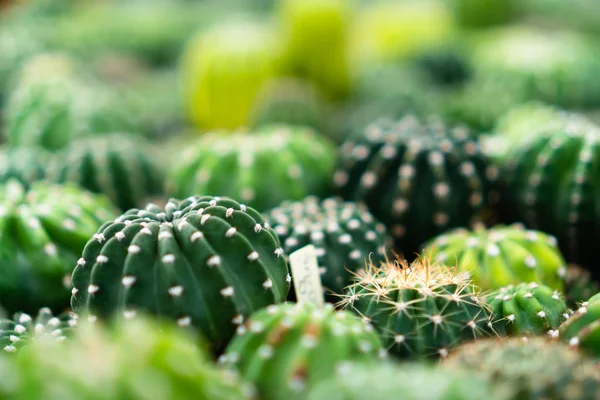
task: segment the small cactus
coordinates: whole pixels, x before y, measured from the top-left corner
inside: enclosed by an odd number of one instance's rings
[[[501,398],[495,396],[489,385],[484,381],[465,374],[453,371],[447,371],[418,363],[408,363],[397,365],[390,362],[374,364],[373,363],[344,363],[337,368],[335,376],[331,379],[325,380],[316,385],[309,393],[307,400],[320,400],[324,399],[335,400],[391,399],[398,398],[405,400],[473,400],[490,399],[497,400]]]
[[[69,340],[68,345],[59,345],[53,340],[38,340],[32,343],[15,357],[0,357],[0,369],[11,372],[0,383],[0,394],[1,398],[38,400],[85,399],[108,400],[129,400],[133,399],[160,400],[247,400],[251,393],[232,372],[222,371],[215,367],[207,354],[198,345],[198,338],[171,325],[142,319],[115,326],[110,330],[97,324],[90,325],[82,322],[77,331]]]
[[[327,139],[321,137],[309,128],[275,125],[262,128],[254,134],[239,133],[235,134],[216,134],[206,135],[188,145],[180,160],[176,162],[168,180],[168,193],[180,198],[196,194],[217,193],[234,198],[238,198],[261,212],[277,206],[285,200],[300,200],[309,195],[321,196],[327,194],[337,152]]]
[[[320,201],[312,196],[300,202],[284,202],[279,207],[272,210],[265,216],[270,225],[278,235],[284,250],[287,255],[311,243],[317,250],[318,264],[321,270],[322,282],[330,300],[334,300],[351,281],[352,274],[363,268],[368,260],[379,261],[383,259],[387,239],[385,227],[380,223],[363,207],[351,202],[344,202],[335,198],[330,198]]]
[[[38,311],[37,317],[33,318],[28,314],[24,313],[16,313],[13,319],[0,319],[0,347],[4,352],[11,353],[15,352],[32,341],[47,337],[52,338],[58,342],[62,342],[70,335],[77,325],[77,316],[71,313],[67,313],[55,317],[49,308],[43,308]]]
[[[502,226],[496,226],[490,229],[485,229],[480,227],[473,231],[459,229],[440,235],[428,244],[424,253],[435,261],[452,264],[457,263],[458,268],[469,272],[475,284],[484,290],[494,290],[510,284],[518,284],[522,282],[535,282],[543,284],[562,292],[566,270],[566,263],[558,249],[556,239],[541,232],[523,229],[519,224],[508,227]]]
[[[88,190],[106,195],[118,206],[123,210],[145,206],[151,197],[163,193],[163,179],[162,172],[155,161],[146,155],[145,149],[148,145],[140,138],[122,133],[114,133],[100,136],[88,137],[75,140],[54,159],[48,171],[47,178],[52,181],[59,182],[73,182]]]
[[[560,337],[571,346],[582,350],[600,359],[600,292],[590,298],[586,301],[580,304],[579,308],[560,326]]]
[[[552,342],[542,338],[510,338],[500,341],[492,339],[478,341],[465,345],[458,349],[441,365],[450,372],[463,371],[477,378],[485,379],[511,399],[597,400],[600,389],[600,378],[597,365],[569,347],[559,342]]]
[[[532,283],[522,283],[515,286],[509,285],[488,296],[487,301],[491,308],[493,315],[494,330],[501,336],[510,335],[547,335],[553,338],[558,337],[558,328],[568,315],[568,308],[559,292],[534,282]]]
[[[391,354],[401,358],[446,357],[451,348],[463,342],[491,334],[491,322],[487,307],[472,289],[472,285],[466,273],[457,273],[451,268],[439,265],[430,265],[426,258],[417,260],[409,265],[406,261],[384,262],[378,267],[371,263],[366,270],[361,271],[356,282],[348,287],[340,305],[355,312],[371,322],[379,332]]]
[[[151,204],[144,209],[132,209],[116,219],[105,223],[87,243],[72,275],[73,286],[71,304],[75,312],[88,314],[90,318],[117,316],[133,318],[139,310],[177,321],[181,327],[193,326],[200,330],[217,349],[226,344],[244,318],[257,309],[286,299],[291,278],[276,233],[265,224],[260,214],[253,209],[230,199],[205,196],[169,201],[163,209]]]
[[[335,189],[344,199],[365,202],[374,216],[384,223],[396,240],[396,247],[406,256],[412,256],[426,240],[451,228],[466,225],[479,219],[487,206],[490,181],[497,173],[494,167],[489,166],[476,141],[469,136],[468,130],[458,127],[450,129],[435,120],[423,122],[411,117],[406,117],[396,123],[384,122],[368,126],[363,133],[348,139],[341,148],[341,158],[334,176]]]
[[[40,148],[19,148],[15,149],[5,148],[0,151],[0,182],[4,183],[12,179],[16,180],[26,187],[35,181],[42,180],[45,176],[50,157],[47,152]]]
[[[316,384],[330,378],[334,373],[337,366],[347,361],[373,361],[382,353],[381,342],[372,327],[353,315],[342,311],[336,313],[329,303],[322,310],[311,304],[287,304],[270,306],[256,313],[243,325],[238,328],[238,332],[221,358],[222,363],[237,368],[243,378],[249,382],[254,383],[261,399],[304,399],[308,391]]]
[[[33,183],[28,190],[16,181],[12,180],[0,187],[0,224],[2,233],[0,237],[0,263],[2,270],[0,277],[0,305],[10,313],[19,311],[34,312],[46,305],[56,312],[60,312],[68,306],[71,271],[89,236],[93,234],[104,221],[118,215],[110,202],[106,198],[88,193],[69,185],[51,185],[42,181]]]
[[[565,280],[565,295],[567,304],[570,308],[577,309],[581,303],[587,300],[596,293],[600,292],[600,283],[592,279],[590,272],[574,264],[572,264],[567,266],[567,272]]]
[[[507,219],[523,222],[527,226],[547,233],[556,237],[560,248],[568,262],[577,263],[583,267],[590,270],[593,276],[600,277],[600,271],[596,271],[596,257],[595,246],[600,237],[600,218],[600,196],[594,170],[596,163],[600,162],[600,128],[594,125],[574,120],[560,128],[536,133],[513,150],[511,156],[503,165],[503,175],[506,187],[501,198],[501,205],[505,211]]]

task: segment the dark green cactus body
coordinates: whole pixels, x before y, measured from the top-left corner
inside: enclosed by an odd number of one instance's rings
[[[49,338],[58,342],[62,342],[70,335],[77,325],[77,317],[71,313],[65,313],[55,317],[49,308],[41,308],[35,318],[25,313],[16,313],[13,319],[0,319],[0,347],[4,352],[11,353],[15,352],[28,344],[33,340]]]
[[[115,202],[123,210],[145,206],[151,197],[163,193],[163,177],[162,172],[154,161],[146,155],[147,144],[141,138],[122,133],[116,133],[107,135],[83,138],[74,141],[55,158],[48,172],[48,179],[57,182],[73,182],[93,192],[105,194]]]
[[[485,379],[500,391],[506,394],[505,398],[512,399],[545,400],[596,400],[600,391],[600,379],[597,366],[590,360],[560,342],[552,342],[542,338],[511,338],[500,341],[494,340],[482,340],[463,346],[441,364],[451,372],[464,371],[478,378]]]
[[[0,369],[10,372],[0,384],[0,397],[7,399],[24,400],[53,400],[76,399],[101,400],[238,400],[249,399],[249,392],[233,373],[216,368],[204,350],[198,346],[198,338],[169,324],[161,324],[147,320],[125,322],[109,329],[96,323],[92,326],[82,321],[75,334],[63,346],[52,340],[36,340],[15,357],[0,357]]]
[[[598,168],[600,164],[600,129],[590,124],[577,122],[572,124],[567,124],[562,128],[538,133],[515,148],[504,166],[504,175],[506,186],[502,203],[509,219],[521,221],[530,228],[536,229],[555,236],[561,250],[568,262],[578,263],[583,267],[590,270],[595,277],[600,277],[600,272],[597,268],[595,247],[600,237],[600,185]]]
[[[467,225],[477,219],[480,213],[486,209],[490,184],[489,177],[496,177],[495,168],[489,167],[476,141],[470,138],[467,130],[462,128],[447,129],[443,124],[432,121],[424,123],[409,116],[398,122],[375,124],[367,127],[364,133],[348,139],[341,149],[341,159],[334,177],[334,184],[338,193],[346,199],[365,202],[374,216],[386,225],[396,240],[397,246],[407,257],[420,250],[422,243],[434,236],[451,228]]]
[[[576,265],[572,264],[567,267],[567,272],[565,282],[565,295],[568,306],[573,309],[578,308],[581,303],[587,300],[596,293],[600,292],[600,284],[592,278],[590,272]]]
[[[600,359],[600,292],[590,298],[586,301],[580,304],[579,308],[560,326],[560,337],[570,345],[578,348]]]
[[[426,260],[422,262],[418,260],[409,265],[405,262],[399,263],[383,263],[381,267],[370,266],[366,271],[362,271],[359,281],[348,287],[341,305],[370,320],[383,338],[384,344],[393,355],[403,358],[446,357],[450,348],[463,342],[491,334],[491,323],[487,307],[472,290],[472,286],[465,273],[457,273],[448,267],[440,266],[430,266]]]
[[[88,239],[104,221],[118,215],[108,199],[85,192],[71,186],[50,185],[43,182],[35,182],[27,192],[17,181],[11,181],[0,187],[0,305],[11,313],[16,311],[35,312],[42,306],[47,306],[59,313],[69,305],[70,275],[73,267]]]
[[[385,227],[380,223],[363,207],[351,202],[344,202],[335,198],[329,198],[321,202],[316,198],[310,197],[300,202],[286,202],[266,214],[266,219],[278,235],[286,255],[310,244],[314,245],[317,251],[318,264],[321,269],[321,279],[327,294],[331,295],[329,300],[334,300],[351,281],[353,273],[365,267],[369,260],[377,262],[383,260],[387,239]]]
[[[334,400],[395,399],[400,398],[404,400],[497,400],[503,398],[494,396],[489,384],[479,379],[474,379],[466,374],[452,371],[448,371],[417,363],[409,363],[398,365],[382,362],[375,365],[368,363],[347,363],[338,368],[333,379],[329,379],[319,383],[309,394],[308,400]]]
[[[424,253],[435,261],[452,265],[456,262],[458,268],[469,272],[475,284],[485,290],[494,290],[510,284],[518,284],[522,282],[537,282],[562,292],[564,279],[566,272],[566,263],[558,249],[556,239],[541,232],[523,229],[519,224],[508,227],[498,226],[488,229],[479,228],[474,231],[459,229],[440,235],[428,244]]]
[[[0,182],[6,182],[12,179],[16,180],[25,186],[29,186],[32,182],[43,179],[45,176],[49,158],[49,154],[42,149],[38,148],[28,148],[10,149],[6,148],[0,151]]]
[[[381,342],[372,327],[354,315],[344,312],[335,312],[332,306],[328,304],[322,310],[311,304],[287,304],[271,306],[254,314],[244,325],[239,327],[237,336],[231,342],[221,360],[224,364],[236,367],[244,379],[255,384],[261,399],[304,399],[309,389],[334,374],[336,367],[346,361],[373,361],[382,353]]]
[[[558,336],[558,328],[568,315],[568,309],[560,293],[546,286],[535,283],[523,283],[515,286],[507,286],[488,296],[487,301],[491,308],[493,315],[494,330],[500,335],[542,335],[546,334],[553,338]]]
[[[258,212],[230,199],[204,196],[188,198],[182,201],[170,200],[163,209],[151,204],[144,209],[132,209],[115,220],[104,224],[87,244],[72,276],[74,288],[71,303],[74,311],[87,313],[94,317],[108,317],[116,314],[131,318],[140,310],[175,320],[181,326],[195,326],[218,348],[226,343],[246,316],[267,305],[284,301],[288,293],[290,277],[277,236],[266,224]]]
[[[300,200],[309,195],[323,196],[328,193],[329,185],[335,162],[336,151],[329,141],[317,135],[312,129],[303,127],[289,127],[282,125],[261,128],[259,132],[252,134],[243,133],[206,135],[191,143],[176,164],[168,181],[169,192],[178,197],[184,197],[196,194],[216,193],[240,199],[261,212],[276,206],[285,200]]]

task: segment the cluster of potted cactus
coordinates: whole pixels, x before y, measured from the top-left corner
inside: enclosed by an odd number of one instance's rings
[[[582,12],[568,12],[553,0],[354,1],[348,0],[262,0],[257,2],[162,0],[111,1],[29,0],[0,3],[0,305],[0,398],[23,400],[95,400],[230,399],[291,400],[414,399],[449,400],[600,399],[600,276],[595,251],[600,233],[600,42],[591,9],[600,14],[600,6],[575,1]]]

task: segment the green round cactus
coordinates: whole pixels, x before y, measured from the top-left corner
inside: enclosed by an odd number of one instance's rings
[[[600,283],[592,279],[590,272],[574,264],[572,264],[567,266],[567,272],[565,280],[565,295],[568,307],[575,309],[578,308],[581,303],[587,300],[596,293],[600,292]]]
[[[47,179],[57,182],[72,182],[92,192],[105,194],[118,206],[123,210],[145,206],[150,198],[163,193],[163,177],[162,172],[154,160],[147,156],[147,143],[140,138],[123,133],[114,133],[105,135],[81,138],[74,141],[54,158],[53,162],[48,170]]]
[[[12,91],[6,105],[5,138],[10,147],[23,147],[40,146],[50,150],[56,150],[65,146],[74,138],[100,132],[118,131],[128,128],[130,123],[121,110],[114,106],[113,93],[95,83],[73,77],[51,77],[47,79],[25,80]]]
[[[501,341],[493,340],[481,340],[463,346],[441,364],[450,372],[464,371],[474,377],[485,379],[510,399],[525,399],[540,400],[544,399],[567,400],[596,400],[600,391],[600,378],[597,365],[562,343],[549,341],[542,338],[510,338]]]
[[[560,293],[546,286],[533,282],[506,286],[488,296],[486,300],[492,309],[494,329],[500,336],[511,335],[542,335],[546,334],[554,338],[558,336],[558,326],[568,317],[568,309]]]
[[[208,31],[203,31],[190,41],[184,53],[181,68],[181,77],[185,107],[190,120],[200,128],[205,130],[226,129],[236,129],[246,125],[251,117],[252,110],[258,95],[263,86],[278,73],[280,53],[277,42],[272,32],[261,23],[244,21],[231,21]]]
[[[0,319],[0,347],[4,352],[13,353],[35,340],[42,340],[46,338],[50,338],[60,343],[70,336],[77,325],[77,316],[71,313],[65,313],[55,317],[49,308],[43,308],[38,311],[37,317],[33,318],[28,314],[24,313],[16,313],[13,319]]]
[[[309,390],[317,383],[328,379],[334,373],[337,366],[346,361],[371,361],[384,354],[380,340],[372,327],[357,317],[345,312],[335,312],[331,304],[319,309],[311,304],[286,304],[271,306],[254,314],[245,324],[239,327],[237,335],[230,344],[220,360],[225,364],[236,367],[243,379],[254,384],[260,397],[266,399],[303,399]]]
[[[398,365],[391,363],[379,363],[375,365],[368,363],[349,363],[339,366],[333,379],[329,379],[319,383],[308,395],[307,400],[353,400],[376,399],[389,399],[400,398],[404,400],[464,400],[499,399],[492,392],[488,384],[483,381],[460,373],[447,371],[418,363],[409,363]]]
[[[258,133],[217,134],[207,135],[188,145],[180,160],[176,161],[167,183],[167,191],[177,197],[184,197],[196,194],[217,193],[239,199],[260,211],[275,207],[285,200],[300,200],[309,195],[321,196],[327,194],[336,156],[335,148],[326,139],[319,136],[309,128],[299,127],[271,126],[262,128]]]
[[[73,311],[87,313],[93,318],[118,315],[133,318],[139,310],[177,321],[180,326],[193,326],[200,330],[217,349],[226,344],[244,318],[261,307],[285,301],[291,280],[276,233],[265,224],[260,214],[253,209],[230,199],[205,196],[169,201],[163,209],[150,203],[144,210],[132,209],[116,219],[103,224],[85,247],[72,276],[73,287],[71,303]]]
[[[18,148],[14,149],[8,148],[3,148],[0,152],[0,182],[4,183],[12,179],[16,180],[24,186],[29,186],[32,182],[44,179],[50,158],[49,154],[41,148]]]
[[[488,82],[497,82],[497,90],[506,90],[510,88],[519,94],[523,100],[538,100],[567,107],[594,107],[600,105],[600,85],[595,78],[600,62],[596,56],[597,47],[585,38],[571,32],[551,31],[539,31],[531,28],[519,27],[510,27],[486,34],[474,48],[473,63],[479,85],[484,85]]]
[[[464,226],[478,219],[487,206],[490,179],[498,174],[494,167],[489,166],[476,141],[470,138],[467,130],[460,127],[450,129],[436,121],[421,122],[411,117],[407,117],[398,122],[384,122],[368,126],[362,134],[349,138],[341,148],[341,158],[334,176],[334,184],[337,192],[345,199],[365,202],[374,216],[386,225],[396,240],[396,247],[408,257],[419,250],[424,241],[453,227]]]
[[[265,215],[269,224],[278,235],[285,253],[289,254],[311,243],[317,250],[317,258],[323,285],[330,300],[335,299],[351,281],[353,274],[364,267],[369,260],[381,261],[385,254],[385,247],[388,242],[385,227],[380,223],[363,207],[351,202],[343,202],[339,199],[331,198],[320,201],[314,197],[309,197],[300,202],[285,202]]]
[[[70,275],[73,267],[88,239],[104,221],[118,215],[108,199],[82,191],[72,186],[51,185],[44,182],[34,182],[28,191],[16,181],[10,181],[0,187],[0,292],[0,305],[9,312],[17,311],[34,312],[46,305],[58,313],[69,305]]]
[[[596,269],[596,258],[595,246],[600,237],[600,194],[596,171],[596,166],[600,160],[600,129],[594,125],[576,120],[571,120],[561,128],[539,132],[513,149],[511,156],[503,165],[503,175],[506,187],[504,191],[501,203],[508,219],[523,222],[527,226],[555,236],[562,252],[567,260],[590,270],[595,277],[600,277],[600,271]]]
[[[5,378],[0,383],[0,394],[1,398],[37,400],[79,399],[100,400],[129,400],[134,399],[157,400],[237,400],[248,399],[249,390],[240,383],[234,374],[215,367],[209,357],[198,345],[196,337],[171,325],[139,320],[126,322],[110,330],[96,324],[92,326],[82,323],[67,345],[58,345],[52,340],[38,340],[21,350],[17,357],[0,357],[0,366]]]
[[[458,269],[469,272],[475,284],[485,290],[494,290],[510,284],[518,284],[522,282],[537,282],[548,286],[559,291],[563,290],[566,271],[566,263],[558,249],[556,239],[541,232],[523,229],[520,225],[507,226],[496,226],[490,229],[478,228],[471,232],[462,228],[440,235],[430,242],[423,252],[435,261],[452,265],[457,264]]]
[[[446,357],[451,348],[463,342],[491,334],[491,322],[487,307],[474,291],[466,273],[459,273],[448,267],[429,264],[427,259],[419,259],[409,265],[406,261],[384,262],[378,267],[373,264],[361,272],[356,282],[347,288],[345,296],[340,303],[344,308],[352,310],[370,321],[379,332],[391,354],[401,358]]]
[[[600,292],[590,298],[586,301],[580,304],[579,308],[560,326],[560,337],[570,345],[578,348],[600,359]]]
[[[326,110],[326,105],[320,94],[313,85],[303,80],[292,78],[281,78],[271,82],[260,92],[255,105],[251,125],[258,129],[263,125],[282,124],[297,126],[307,126],[321,133],[328,134],[330,130],[328,124]]]

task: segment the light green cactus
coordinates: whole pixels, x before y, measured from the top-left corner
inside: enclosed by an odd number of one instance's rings
[[[600,359],[600,293],[591,297],[586,301],[581,303],[579,307],[560,327],[560,338],[568,343],[572,347],[578,348]]]

